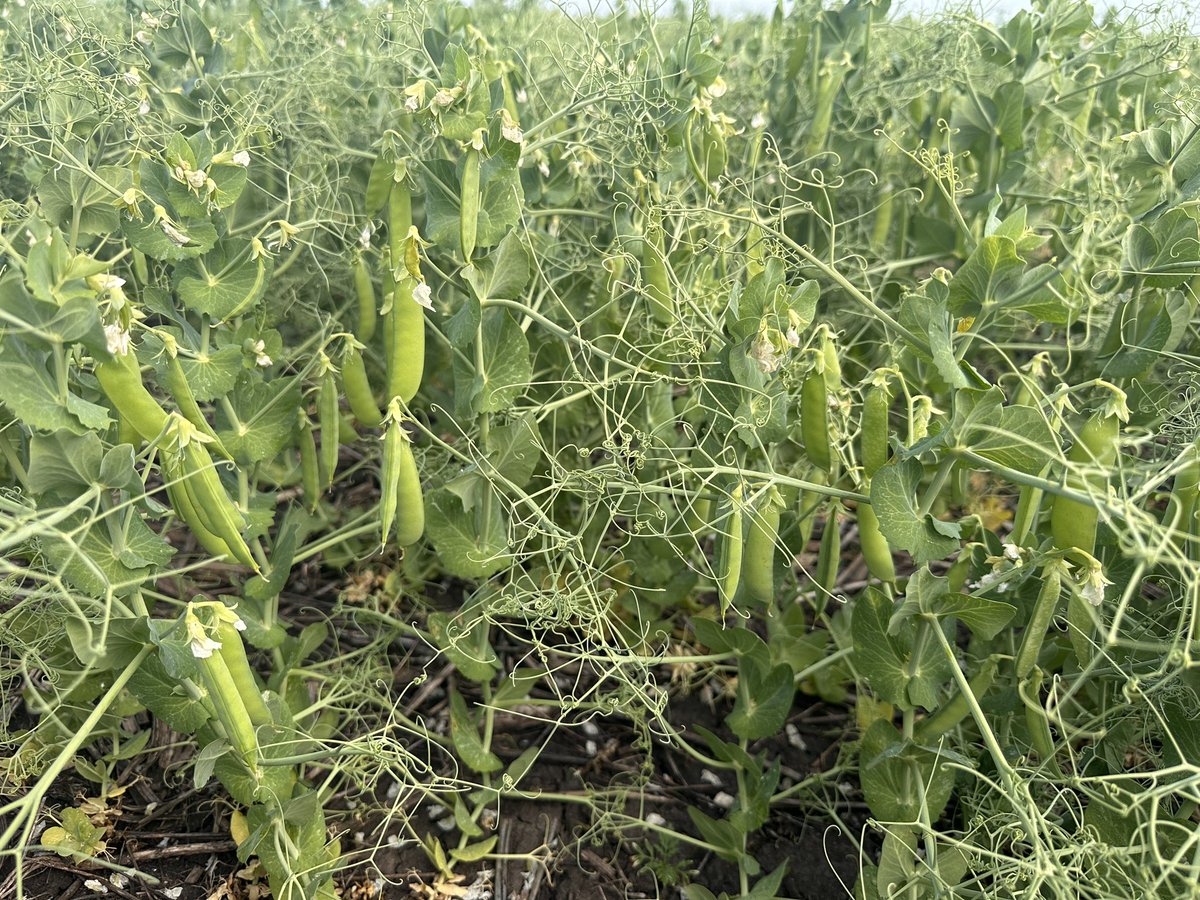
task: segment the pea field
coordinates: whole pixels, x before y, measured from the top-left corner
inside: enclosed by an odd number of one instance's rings
[[[773,14],[723,18],[705,6],[426,0],[0,0],[0,900],[567,900],[941,900],[1171,900],[1197,896],[1200,850],[1200,47],[1187,10],[1036,0],[1000,18],[964,6],[917,13],[885,0],[782,0]]]

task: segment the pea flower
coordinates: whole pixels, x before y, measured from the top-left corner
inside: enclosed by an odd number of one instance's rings
[[[185,626],[191,642],[191,650],[195,658],[204,659],[211,657],[214,650],[219,650],[222,646],[220,642],[215,640],[210,637],[204,625],[196,615],[190,602],[185,615]]]
[[[1105,587],[1113,583],[1104,576],[1102,565],[1097,561],[1093,561],[1079,586],[1081,595],[1091,606],[1100,606],[1104,599]]]
[[[265,342],[261,339],[254,342],[252,349],[256,356],[256,365],[265,368],[271,366],[273,361],[265,351]]]
[[[109,353],[116,356],[124,356],[129,352],[130,342],[130,334],[117,323],[104,325],[104,332]]]
[[[235,153],[232,158],[233,164],[244,167],[248,167],[250,163],[250,156],[248,152],[244,150]]]
[[[430,311],[434,309],[432,302],[432,292],[427,283],[421,282],[413,289],[413,300],[420,306]]]

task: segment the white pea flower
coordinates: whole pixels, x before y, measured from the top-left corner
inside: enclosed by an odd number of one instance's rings
[[[131,68],[122,76],[124,81],[128,86],[135,87],[141,84],[141,78],[136,69]]]
[[[250,163],[250,156],[248,152],[244,150],[235,153],[232,158],[233,164],[244,167],[248,167]]]
[[[754,114],[750,121],[751,128],[756,129],[762,128],[766,123],[764,115],[760,112]]]
[[[212,603],[210,605],[214,612],[218,621],[232,624],[237,631],[241,632],[246,630],[246,626],[244,622],[236,613],[234,607],[227,606],[223,603]]]
[[[515,124],[504,124],[501,128],[501,134],[504,139],[516,144],[520,144],[523,140],[523,133],[519,125]]]
[[[664,817],[657,813],[649,813],[645,818],[647,824],[660,827],[664,827],[667,825],[667,821]]]
[[[550,176],[550,169],[548,165],[544,160],[538,164],[538,170],[542,177],[547,178]]]
[[[1100,606],[1104,599],[1105,587],[1113,583],[1104,576],[1102,566],[1098,563],[1094,563],[1089,569],[1080,586],[1080,591],[1083,598],[1092,606]]]
[[[256,356],[256,365],[266,368],[272,365],[272,360],[265,351],[265,342],[260,339],[255,342],[252,348]]]
[[[1021,549],[1012,543],[1003,543],[1003,553],[1004,557],[1011,561],[1019,561],[1021,557]]]
[[[207,173],[203,170],[193,170],[186,173],[186,179],[191,188],[198,189],[203,188],[208,178]]]
[[[785,339],[790,346],[794,348],[798,348],[801,342],[799,334],[795,326],[790,326],[785,335]]]
[[[404,104],[406,109],[411,112],[415,112],[418,110],[420,103],[418,97],[415,95],[410,95],[405,100]]]
[[[525,89],[521,88],[516,91],[515,98],[518,103],[523,103],[527,102],[528,97]]]
[[[776,348],[773,343],[765,334],[760,332],[751,345],[749,355],[755,362],[764,374],[770,374],[778,370],[781,364]]]
[[[138,30],[134,36],[137,41],[142,44],[147,45],[152,42],[152,37],[145,30]]]
[[[222,644],[209,636],[202,622],[194,614],[189,611],[186,616],[186,627],[191,643],[191,649],[194,657],[201,659],[210,658],[214,650],[219,650]]]
[[[190,238],[185,234],[181,232],[164,218],[159,224],[165,235],[172,241],[178,245],[183,246],[190,242]]]
[[[430,311],[434,310],[432,302],[432,292],[427,283],[421,282],[413,289],[413,300],[420,306]]]
[[[110,354],[118,356],[124,356],[129,352],[130,340],[130,333],[116,323],[103,326],[107,348]]]
[[[121,289],[126,282],[123,278],[107,273],[103,273],[87,277],[87,284],[94,290],[101,293],[111,291],[115,291]]]
[[[708,87],[704,89],[708,96],[715,98],[721,98],[727,91],[727,85],[722,78],[718,76]]]
[[[449,92],[444,89],[439,89],[434,95],[432,102],[435,107],[444,108],[453,104],[455,97]]]

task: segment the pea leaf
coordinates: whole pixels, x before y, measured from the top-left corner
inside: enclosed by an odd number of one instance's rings
[[[190,734],[206,721],[208,716],[204,706],[193,698],[182,686],[180,680],[170,676],[156,654],[150,654],[143,662],[129,682],[129,689],[157,718],[174,730],[182,734]]]
[[[201,255],[211,249],[217,241],[217,232],[211,221],[195,217],[183,217],[171,223],[155,221],[154,210],[150,204],[143,202],[140,209],[141,219],[122,219],[121,230],[132,246],[151,258],[169,261],[178,261]]]
[[[511,560],[508,551],[507,531],[499,503],[492,504],[490,517],[485,521],[480,521],[482,506],[468,514],[463,507],[461,499],[450,491],[443,489],[431,493],[426,499],[426,531],[442,562],[444,570],[452,576],[469,579],[486,578],[509,565]]]
[[[795,690],[794,677],[791,667],[786,664],[778,664],[764,674],[755,666],[739,666],[739,681],[738,694],[734,708],[725,721],[732,732],[739,737],[748,740],[768,737],[779,733],[791,710]]]
[[[932,363],[943,380],[952,388],[966,387],[967,381],[954,354],[951,318],[948,309],[948,287],[934,277],[925,284],[921,293],[910,295],[901,306],[899,320],[910,332],[927,340],[923,346],[913,348]]]
[[[1181,286],[1200,271],[1200,225],[1181,208],[1176,207],[1167,211],[1149,225],[1140,223],[1133,224],[1127,233],[1124,247],[1127,267],[1135,274],[1143,276],[1145,287],[1169,288]]]
[[[937,819],[949,801],[954,785],[953,771],[942,771],[942,757],[968,765],[969,761],[960,756],[939,752],[904,741],[893,725],[885,720],[876,720],[863,736],[860,751],[860,781],[870,810],[876,818],[886,821],[909,822],[918,821],[924,808],[930,819]]]
[[[529,253],[516,231],[509,231],[493,251],[464,270],[464,275],[478,300],[495,299],[516,299],[523,292],[531,277],[531,262]]]
[[[457,690],[452,688],[450,692],[450,736],[457,752],[464,764],[472,770],[481,773],[495,772],[504,766],[502,761],[488,749],[484,747],[477,727],[467,708],[465,701]]]
[[[1026,264],[1017,251],[1017,244],[1012,238],[996,234],[982,239],[949,283],[949,309],[958,315],[977,315],[983,308],[1000,302],[1008,288],[1018,279]]]
[[[243,350],[239,347],[230,346],[221,348],[206,354],[194,357],[180,356],[180,363],[196,400],[202,402],[210,401],[226,395],[236,386],[238,376],[245,370]]]
[[[994,638],[1016,614],[1016,607],[1001,601],[951,592],[948,578],[935,575],[926,567],[915,573],[909,582],[903,602],[889,621],[889,632],[899,631],[904,620],[922,613],[933,615],[939,618],[957,618],[986,641]]]
[[[37,197],[48,220],[65,229],[71,227],[73,217],[78,216],[78,233],[86,235],[104,235],[115,231],[119,228],[118,209],[113,201],[114,195],[107,187],[115,189],[119,194],[131,184],[131,174],[126,168],[115,166],[101,166],[92,173],[65,166],[51,170],[38,184]]]
[[[47,368],[47,354],[28,349],[23,343],[11,337],[0,339],[0,400],[14,416],[30,428],[47,431],[64,430],[79,434],[89,430],[106,430],[112,422],[107,409],[69,393],[62,397]]]
[[[477,683],[489,681],[499,667],[497,657],[489,642],[487,620],[481,616],[471,617],[471,609],[464,609],[460,613],[432,612],[427,618],[431,637],[462,677]]]
[[[508,408],[525,390],[532,376],[528,339],[511,314],[501,309],[486,309],[483,316],[483,372],[476,372],[472,383],[476,390],[478,412],[499,412]]]
[[[1043,415],[1036,408],[1025,406],[1005,406],[1003,393],[998,386],[983,390],[970,388],[959,390],[955,396],[955,411],[951,426],[957,444],[1001,465],[1030,474],[1039,474],[1047,461],[1059,457],[1056,436]]]
[[[541,450],[534,415],[530,412],[492,430],[487,463],[491,468],[518,487],[524,487],[530,480],[541,458]]]
[[[105,830],[92,824],[84,812],[74,807],[63,808],[61,815],[62,825],[49,827],[42,834],[40,843],[63,857],[69,857],[78,862],[97,856],[106,849],[106,843],[102,838]]]
[[[253,259],[244,248],[221,244],[202,257],[180,263],[174,270],[174,284],[180,300],[189,310],[208,315],[218,321],[248,313],[263,295],[270,280],[272,262],[268,259]]]
[[[943,522],[926,513],[922,514],[919,510],[915,494],[924,472],[922,464],[915,458],[893,458],[876,472],[870,487],[871,505],[879,520],[881,529],[893,547],[908,551],[919,565],[931,560],[944,558],[959,548],[960,527],[957,523]]]
[[[296,410],[302,401],[296,378],[280,378],[267,383],[251,381],[248,374],[243,376],[230,399],[236,422],[231,419],[229,411],[219,406],[217,412],[217,430],[224,445],[240,463],[249,464],[273,458],[292,442],[296,425]]]
[[[916,644],[917,623],[906,618],[891,629],[893,609],[891,601],[876,591],[869,591],[861,597],[854,609],[852,628],[855,666],[869,682],[875,694],[900,708],[911,709],[920,706],[931,710],[939,703],[938,689],[953,673],[939,643],[935,640],[926,640],[917,652]]]

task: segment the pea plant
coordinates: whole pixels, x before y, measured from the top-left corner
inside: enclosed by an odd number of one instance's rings
[[[66,3],[27,0],[0,15],[0,360],[0,677],[5,683],[0,848],[19,896],[35,896],[38,859],[158,883],[121,854],[123,794],[161,746],[181,747],[193,791],[220,798],[212,823],[236,844],[237,868],[282,900],[382,891],[398,852],[420,897],[484,896],[516,867],[528,885],[561,872],[587,839],[625,861],[639,890],[680,890],[691,900],[826,896],[804,882],[813,860],[771,850],[797,808],[838,835],[858,863],[835,873],[848,897],[1181,897],[1197,879],[1200,550],[1200,215],[1195,40],[1177,23],[1096,18],[1087,3],[1039,0],[1001,24],[962,13],[916,22],[879,0],[781,5],[769,19],[719,20],[703,4],[670,15],[639,6],[588,14],[508,4]],[[525,804],[584,813],[580,841],[517,845],[505,818]],[[572,786],[550,771],[570,740],[588,749]],[[800,728],[815,713],[825,751],[808,761]]]

